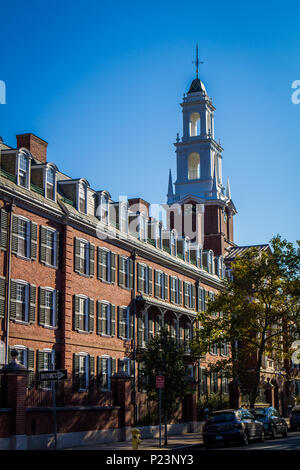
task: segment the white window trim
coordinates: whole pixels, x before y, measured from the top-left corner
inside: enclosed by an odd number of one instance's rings
[[[43,176],[44,182],[44,197],[55,202],[56,202],[57,196],[57,173],[55,168],[51,165],[46,165],[44,168]],[[47,176],[48,170],[52,170],[54,173],[53,193],[54,196],[53,199],[47,198],[47,188],[48,180]]]
[[[25,319],[24,320],[20,320],[16,318],[14,319],[15,323],[28,324],[29,322],[29,304],[30,292],[29,294],[30,285],[28,282],[23,280],[18,279],[13,281],[17,283],[17,284],[21,284],[25,286],[25,316],[24,314]],[[17,299],[14,300],[16,301],[14,302],[19,303]]]
[[[25,364],[23,364],[26,369],[28,366],[28,348],[26,346],[22,345],[15,345],[11,347],[16,350],[19,351],[24,351],[24,359]]]
[[[17,155],[17,171],[16,169],[17,177],[17,185],[23,187],[27,188],[25,189],[30,189],[30,183],[31,183],[30,179],[30,175],[31,171],[30,172],[31,162],[31,158],[27,153],[20,151]],[[28,167],[26,178],[26,186],[24,186],[20,185],[20,158],[23,156],[27,157]]]
[[[83,313],[79,311],[78,314],[83,315],[84,315],[84,323],[85,329],[83,330],[79,328],[78,331],[80,332],[87,333],[89,330],[89,297],[83,294],[79,294],[76,296],[80,299],[78,300],[82,299],[85,301],[84,306],[84,311]],[[79,303],[79,310],[80,308],[80,301]]]
[[[100,355],[102,356],[98,356],[102,359],[107,359],[107,388],[101,388],[101,391],[110,391],[111,389],[111,384],[112,366],[112,357],[108,355]]]
[[[54,328],[55,326],[54,327],[56,320],[56,308],[55,310],[56,302],[57,290],[54,288],[46,286],[47,287],[43,287],[44,290],[52,293],[52,324],[50,325],[47,324],[44,326]],[[46,308],[47,308],[45,305],[43,306]]]
[[[79,392],[82,392],[87,390],[89,386],[89,354],[85,352],[78,352],[80,353],[75,353],[80,357],[84,357],[85,359],[85,372],[84,370],[85,378],[85,387],[83,388],[79,388]],[[80,358],[79,360],[79,373],[80,371]]]

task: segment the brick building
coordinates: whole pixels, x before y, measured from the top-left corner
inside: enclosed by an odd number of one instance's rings
[[[30,133],[18,135],[15,149],[0,141],[0,306],[1,364],[10,363],[12,349],[19,350],[19,360],[30,372],[27,378],[25,431],[26,448],[47,447],[51,433],[50,411],[47,393],[48,384],[35,384],[38,371],[59,368],[67,369],[69,380],[58,387],[57,394],[60,409],[59,432],[61,436],[73,436],[69,442],[76,442],[75,434],[83,439],[93,431],[97,441],[123,438],[115,431],[125,426],[113,401],[112,386],[114,372],[123,369],[132,377],[129,414],[136,413],[140,424],[150,413],[139,375],[139,352],[163,324],[184,348],[187,373],[198,381],[198,395],[208,392],[227,391],[227,378],[207,377],[205,371],[209,363],[229,354],[227,344],[219,351],[212,345],[210,353],[197,362],[190,356],[189,341],[192,336],[198,309],[205,310],[207,303],[220,289],[226,270],[224,259],[227,253],[236,246],[233,240],[233,217],[236,212],[228,180],[226,191],[222,183],[222,147],[214,139],[214,108],[202,82],[196,77],[183,101],[183,137],[175,142],[177,157],[177,177],[174,194],[171,171],[169,181],[166,228],[151,215],[149,204],[141,198],[113,201],[108,191],[92,189],[85,178],[73,179],[59,169],[59,162],[47,162],[47,142]],[[7,448],[10,436],[18,433],[11,427],[8,409],[0,410],[0,436],[3,448]],[[173,418],[174,423],[193,421],[184,405]],[[144,298],[144,307],[134,315],[134,298]]]

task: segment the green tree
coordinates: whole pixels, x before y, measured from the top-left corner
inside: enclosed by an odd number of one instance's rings
[[[148,400],[158,402],[159,398],[159,394],[156,388],[156,376],[160,374],[164,376],[164,388],[162,391],[162,411],[164,416],[165,430],[165,446],[167,443],[167,423],[171,413],[176,409],[189,390],[189,382],[187,379],[187,374],[183,359],[184,357],[183,349],[178,347],[176,340],[171,337],[166,327],[163,327],[157,335],[150,339],[146,348],[141,357],[142,365],[141,371],[144,379],[144,387],[146,391]]]
[[[281,365],[289,363],[293,350],[291,346],[293,341],[299,337],[300,325],[299,295],[300,289],[299,273],[300,269],[300,245],[297,241],[297,248],[278,235],[270,241],[270,250],[261,252],[255,247],[249,249],[241,257],[237,257],[231,266],[233,276],[232,280],[224,279],[222,292],[213,301],[209,302],[207,312],[199,312],[198,317],[201,326],[196,332],[196,338],[192,345],[194,354],[199,356],[209,351],[212,341],[220,348],[225,340],[230,345],[231,353],[231,363],[232,377],[237,378],[249,391],[250,406],[254,406],[258,391],[263,355],[269,356]],[[256,359],[251,363],[252,358]]]

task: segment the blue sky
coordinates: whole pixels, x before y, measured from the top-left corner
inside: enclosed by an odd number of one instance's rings
[[[193,64],[196,42],[199,46],[200,59],[205,62],[200,68],[200,76],[215,107],[215,135],[223,147],[223,183],[230,176],[232,197],[238,211],[235,217],[235,241],[242,245],[268,242],[277,232],[292,242],[299,238],[300,106],[292,103],[292,82],[300,79],[300,2],[258,1],[245,2],[235,1],[126,1],[39,1],[28,0],[1,3],[1,47],[0,80],[5,81],[7,90],[6,105],[0,105],[0,134],[8,145],[15,146],[15,134],[33,132],[48,142],[48,160],[55,162],[60,170],[74,177],[85,177],[94,189],[108,189],[115,200],[119,195],[140,196],[152,203],[165,203],[169,167],[175,179],[175,154],[173,145],[177,132],[182,133],[181,108],[179,104],[195,74]]]

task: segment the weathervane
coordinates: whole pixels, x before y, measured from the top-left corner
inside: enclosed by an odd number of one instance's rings
[[[203,62],[201,61],[199,61],[198,54],[198,44],[196,44],[196,60],[192,62],[196,65],[196,77],[198,80],[198,74],[199,64],[203,64]]]

